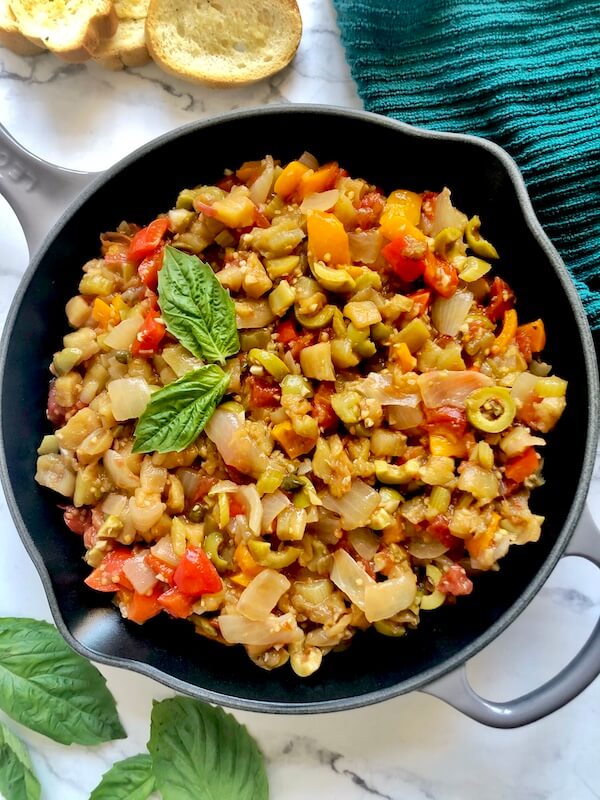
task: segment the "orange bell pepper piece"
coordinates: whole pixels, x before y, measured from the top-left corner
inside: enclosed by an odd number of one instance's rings
[[[433,433],[429,434],[429,447],[430,451],[433,456],[446,456],[456,458],[468,458],[468,446],[471,442],[472,436],[468,434],[462,437],[458,437],[449,430],[447,434]]]
[[[274,190],[276,194],[283,198],[288,198],[294,193],[300,183],[302,176],[310,169],[306,165],[298,161],[292,161],[286,165],[276,180],[274,186]]]
[[[299,200],[301,200],[314,193],[322,192],[333,188],[339,173],[339,166],[336,161],[331,163],[324,165],[315,171],[308,169],[301,177],[298,189]]]
[[[312,438],[300,436],[293,430],[292,423],[288,420],[274,426],[272,432],[273,437],[281,446],[285,451],[289,458],[296,458],[310,451],[316,445],[316,440]]]
[[[109,324],[117,324],[120,320],[120,316],[113,307],[100,298],[95,298],[92,308],[92,318],[103,328],[107,328]]]
[[[392,351],[392,356],[393,360],[397,361],[403,372],[411,372],[415,367],[417,363],[417,359],[412,355],[406,343],[405,342],[401,342],[393,346]]]
[[[329,265],[346,264],[351,261],[348,235],[339,219],[332,213],[317,211],[313,211],[308,214],[307,220],[308,242],[308,248],[315,260],[324,261]]]
[[[540,457],[533,447],[528,447],[522,454],[508,460],[505,467],[505,476],[510,480],[521,483],[538,469]]]
[[[504,312],[503,325],[501,332],[496,338],[495,342],[492,348],[492,353],[495,355],[503,354],[516,335],[518,327],[518,323],[517,312],[513,309],[509,309]]]
[[[411,191],[399,189],[393,192],[388,196],[386,205],[393,205],[397,207],[399,212],[401,210],[404,217],[415,226],[419,224],[421,216],[422,195]]]
[[[251,577],[257,575],[263,568],[254,559],[245,543],[241,542],[236,548],[234,552],[234,559],[243,574]],[[238,579],[237,583],[241,583]]]
[[[162,607],[158,600],[164,591],[164,587],[159,583],[149,595],[141,594],[135,591],[127,607],[127,617],[130,621],[142,624],[162,611]]]
[[[529,349],[531,353],[536,353],[540,352],[544,349],[546,342],[546,335],[543,320],[539,319],[532,322],[522,325],[517,328],[517,338],[525,338],[529,344]]]
[[[417,241],[422,242],[427,242],[426,235],[412,222],[406,217],[403,205],[399,203],[387,204],[380,218],[380,231],[385,238],[393,241],[401,237],[411,237]]]
[[[494,512],[490,523],[484,532],[473,537],[464,543],[469,555],[473,558],[479,558],[481,555],[492,543],[500,522],[500,515]]]

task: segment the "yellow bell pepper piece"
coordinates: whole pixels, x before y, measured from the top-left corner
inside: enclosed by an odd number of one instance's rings
[[[397,361],[404,373],[413,371],[417,363],[417,360],[411,353],[406,342],[401,342],[393,347],[393,359]]]
[[[109,324],[116,324],[120,321],[120,317],[110,305],[100,298],[96,296],[92,308],[92,318],[103,328],[107,328]]]
[[[304,174],[309,171],[309,167],[298,161],[293,161],[288,163],[276,180],[274,186],[274,190],[276,194],[283,198],[288,198],[295,192]]]
[[[421,215],[422,195],[416,193],[411,191],[399,189],[393,192],[388,196],[386,205],[393,205],[402,210],[403,216],[411,223],[415,226],[419,224]]]
[[[288,457],[292,459],[309,452],[316,445],[316,439],[311,437],[304,437],[297,434],[294,430],[291,421],[287,420],[274,426],[272,432],[273,437],[287,453]]]
[[[348,235],[343,225],[334,214],[327,212],[313,211],[308,214],[307,220],[308,242],[308,248],[312,255],[314,260],[324,262],[329,265],[340,264],[349,264],[351,260]]]
[[[426,242],[426,236],[420,229],[405,216],[404,209],[401,204],[387,204],[380,218],[380,231],[385,238],[393,241],[401,236],[408,236],[418,241]]]
[[[252,576],[242,572],[237,573],[237,574],[230,576],[230,580],[240,586],[245,588],[249,585],[252,579]]]
[[[468,439],[464,437],[457,438],[457,437],[435,433],[429,434],[429,449],[432,456],[444,456],[456,458],[464,458],[468,457],[468,452],[467,445]]]
[[[509,345],[515,337],[517,332],[518,324],[517,312],[513,309],[508,309],[504,314],[502,330],[496,338],[494,345],[492,347],[492,354],[497,355],[504,353]]]
[[[258,574],[263,569],[254,559],[245,543],[241,542],[236,548],[234,554],[234,559],[243,574],[252,577]]]

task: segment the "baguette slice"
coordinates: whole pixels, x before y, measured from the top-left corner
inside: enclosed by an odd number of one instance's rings
[[[296,0],[150,0],[146,26],[146,42],[152,58],[165,70],[187,80],[218,86],[233,86],[257,81],[278,72],[290,62],[296,51],[302,34],[302,21]]]
[[[145,19],[121,19],[116,32],[112,37],[103,41],[93,55],[93,59],[103,67],[113,70],[119,70],[125,67],[136,67],[141,66],[149,61],[150,57],[145,40]]]
[[[148,10],[149,0],[114,0],[114,7],[119,20],[138,20],[146,18]]]
[[[35,44],[47,48],[66,61],[79,62],[88,60],[103,39],[111,36],[115,33],[118,20],[111,0],[33,0],[10,0],[12,10],[22,33]]]
[[[10,8],[9,0],[0,0],[0,46],[4,46],[16,54],[25,56],[34,55],[44,52],[44,48],[41,48],[34,44],[21,33],[15,17]]]

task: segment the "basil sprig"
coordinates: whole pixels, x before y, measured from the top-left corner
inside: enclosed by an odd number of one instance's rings
[[[196,356],[206,361],[224,364],[226,358],[238,352],[240,347],[235,316],[235,307],[228,292],[221,286],[210,265],[171,246],[166,246],[163,265],[159,273],[158,291],[161,314],[168,331],[185,347]]]
[[[29,619],[0,618],[0,709],[18,722],[60,743],[91,745],[126,737],[125,732],[118,718],[114,699],[108,690],[103,676],[92,664],[69,648],[55,628],[46,622]]]
[[[0,721],[0,793],[11,800],[39,800],[41,792],[40,784],[35,776],[29,755],[23,743]]]
[[[245,727],[232,716],[221,709],[198,702],[190,698],[177,697],[153,704],[151,733],[148,749],[152,757],[155,780],[163,800],[196,800],[214,798],[221,800],[267,800],[269,793],[263,755]]]
[[[204,365],[186,374],[153,394],[147,407],[140,418],[136,427],[133,453],[157,452],[162,453],[182,450],[195,440],[212,415],[227,389],[230,377],[217,365]]]
[[[90,800],[146,800],[155,791],[155,782],[151,757],[147,754],[140,754],[122,760],[114,764],[102,777],[100,782],[90,795]]]

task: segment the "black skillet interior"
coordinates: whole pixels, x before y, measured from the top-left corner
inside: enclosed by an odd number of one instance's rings
[[[466,139],[435,136],[338,113],[293,108],[223,120],[217,125],[187,129],[114,171],[69,219],[50,244],[26,290],[10,333],[2,389],[2,426],[9,479],[22,520],[49,575],[46,583],[69,635],[101,660],[144,665],[157,678],[226,704],[269,710],[347,707],[359,703],[361,696],[386,696],[415,688],[450,661],[470,654],[486,640],[485,632],[524,597],[531,598],[567,517],[580,480],[588,425],[586,367],[576,317],[548,256],[527,225],[506,165],[492,152]],[[195,635],[190,625],[161,616],[141,627],[123,621],[106,596],[85,588],[83,580],[89,570],[83,562],[81,541],[64,528],[56,497],[33,483],[37,445],[50,426],[44,416],[49,376],[47,367],[66,330],[64,304],[76,291],[82,263],[98,254],[98,235],[125,219],[142,224],[173,205],[179,189],[218,179],[223,169],[270,153],[284,163],[308,149],[322,162],[335,159],[353,175],[364,177],[388,191],[400,187],[437,190],[449,185],[456,205],[470,215],[480,214],[486,236],[495,243],[502,256],[498,272],[516,289],[520,320],[545,319],[549,343],[546,354],[558,374],[569,380],[569,406],[545,451],[545,486],[534,494],[533,509],[547,517],[540,543],[512,549],[498,573],[481,575],[472,595],[434,613],[424,614],[418,630],[396,641],[371,633],[357,636],[348,651],[327,656],[315,677],[299,680],[288,667],[267,673],[252,665],[240,647],[224,648]]]

